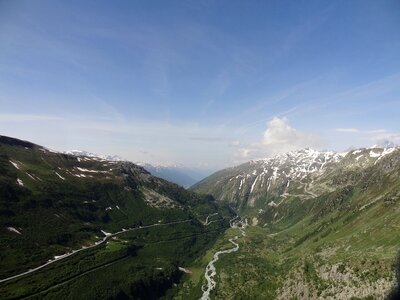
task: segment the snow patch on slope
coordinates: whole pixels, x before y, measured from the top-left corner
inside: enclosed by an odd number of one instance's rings
[[[18,164],[10,160],[9,161],[15,168],[19,170],[19,168]]]
[[[5,228],[11,232],[18,233],[16,234],[22,235],[22,233],[18,230],[16,228],[9,226],[11,227],[7,227]]]
[[[55,173],[60,179],[65,180],[65,178],[58,173],[56,171]]]

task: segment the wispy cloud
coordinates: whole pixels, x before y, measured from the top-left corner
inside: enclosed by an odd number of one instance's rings
[[[366,145],[382,139],[400,139],[396,113],[399,109],[400,78],[397,45],[392,44],[396,34],[393,24],[384,12],[350,10],[340,2],[324,3],[294,3],[289,14],[284,4],[240,2],[225,10],[222,4],[211,0],[191,1],[166,5],[159,11],[146,1],[124,5],[124,9],[117,9],[111,4],[98,5],[95,10],[91,4],[74,5],[49,1],[37,5],[29,1],[16,5],[4,5],[11,9],[0,18],[0,38],[3,46],[0,50],[0,133],[34,141],[60,150],[79,147],[92,152],[116,154],[134,160],[171,161],[185,164],[204,163],[217,167],[230,161],[257,158],[302,147],[319,147],[327,142],[334,149]],[[306,128],[314,128],[328,140],[290,124],[289,120]],[[368,27],[369,39],[356,34],[360,23]],[[331,36],[343,38],[340,43],[332,43]],[[351,20],[342,27],[335,24],[344,20]],[[360,22],[351,22],[355,11]]]
[[[0,123],[22,123],[35,122],[56,121],[61,121],[66,120],[62,117],[59,117],[51,115],[23,114],[15,114],[9,113],[11,114],[6,114],[2,113],[1,115],[0,113]]]
[[[196,123],[182,122],[177,121],[173,122],[146,120],[141,119],[127,120],[119,118],[117,113],[114,118],[107,119],[81,115],[63,115],[5,114],[0,114],[1,134],[33,141],[58,150],[82,149],[96,153],[115,154],[133,161],[168,161],[193,166],[200,162],[208,163],[215,168],[224,167],[231,158],[226,152],[232,152],[239,144],[232,132],[223,128],[212,126],[200,126]]]
[[[340,132],[352,133],[356,133],[360,131],[359,129],[355,128],[336,128],[335,131]]]
[[[336,93],[325,97],[321,97],[304,102],[286,116],[288,117],[308,113],[330,107],[335,107],[340,103],[345,102],[349,104],[360,103],[360,110],[364,107],[364,100],[368,99],[381,97],[387,93],[399,89],[400,73],[396,73],[385,77]],[[375,107],[381,108],[384,103],[377,100],[373,105],[367,105],[368,109]],[[359,111],[353,111],[356,113]]]
[[[226,125],[230,125],[235,123],[240,120],[247,119],[256,113],[267,109],[270,110],[272,106],[277,104],[299,93],[304,89],[309,88],[318,83],[322,76],[317,76],[317,77],[297,83],[282,90],[271,95],[267,95],[259,97],[248,102],[249,99],[244,99],[240,102],[246,103],[249,102],[254,104],[244,108],[239,114],[231,118],[223,124]],[[264,122],[270,119],[273,116],[269,116],[269,117],[259,120],[248,123],[242,126],[243,129],[250,127],[260,122]],[[290,113],[294,108],[288,110],[281,114],[282,115]]]
[[[382,144],[388,142],[396,144],[400,144],[400,132],[394,132],[382,131],[380,132],[370,132],[368,133],[368,137],[372,143]]]
[[[385,142],[390,142],[396,144],[400,144],[400,132],[392,132],[385,129],[380,129],[364,130],[356,128],[337,128],[333,131],[340,133],[346,134],[346,135],[350,134],[353,138],[353,142],[357,141],[361,141],[364,146],[369,146],[373,144],[382,144]]]

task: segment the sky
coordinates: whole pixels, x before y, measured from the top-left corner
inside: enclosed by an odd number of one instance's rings
[[[400,4],[399,0],[325,1],[211,1],[205,0],[187,1],[19,1],[0,0],[0,134],[28,140],[58,150],[80,149],[101,154],[118,155],[128,160],[163,164],[178,164],[195,168],[214,170],[304,147],[344,151],[349,148],[367,146],[386,139],[400,144]]]

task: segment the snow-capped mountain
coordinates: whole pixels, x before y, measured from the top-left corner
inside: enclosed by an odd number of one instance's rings
[[[331,190],[330,182],[332,174],[339,175],[353,169],[362,169],[379,164],[388,155],[399,149],[395,147],[381,148],[362,148],[342,153],[318,151],[309,148],[290,152],[266,159],[248,162],[236,167],[225,169],[215,173],[193,186],[195,190],[205,193],[210,193],[218,199],[229,202],[237,207],[255,206],[257,202],[268,203],[266,199],[271,199],[276,203],[288,197],[295,197],[304,198],[315,197]]]
[[[389,140],[382,140],[368,148],[391,148],[398,147],[399,145],[393,141]]]
[[[66,151],[62,152],[65,154],[72,155],[79,157],[81,157],[86,156],[84,157],[98,158],[103,160],[112,161],[124,161],[126,160],[116,155],[101,155],[86,151],[82,150],[68,150],[70,151]]]
[[[288,179],[300,179],[305,177],[309,174],[323,170],[328,165],[333,162],[337,162],[341,160],[346,153],[322,152],[307,148],[300,150],[290,152],[257,162],[263,167],[263,171],[258,175],[262,176],[261,180],[270,177],[272,180],[281,176],[284,176]],[[258,170],[255,170],[255,175],[257,175]],[[272,170],[272,176],[267,176],[270,175]]]

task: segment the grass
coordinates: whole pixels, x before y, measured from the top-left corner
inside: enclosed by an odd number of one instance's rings
[[[398,216],[400,212],[400,201],[395,200],[400,184],[399,177],[381,176],[367,185],[363,182],[347,189],[342,189],[323,195],[319,198],[304,200],[289,198],[282,204],[279,212],[285,215],[282,221],[277,224],[268,223],[268,219],[263,220],[263,213],[258,214],[256,209],[243,210],[242,214],[247,215],[249,220],[256,216],[261,220],[261,226],[250,227],[246,229],[246,238],[240,240],[240,250],[233,254],[222,256],[216,265],[218,270],[217,287],[213,294],[214,299],[242,298],[261,299],[304,299],[315,297],[328,298],[345,297],[346,287],[356,295],[353,299],[381,299],[393,285],[394,273],[394,261],[400,249],[400,220]],[[204,261],[209,261],[213,253],[231,236],[229,229],[220,242],[216,243],[209,255],[204,257]],[[268,226],[262,227],[266,222]]]

